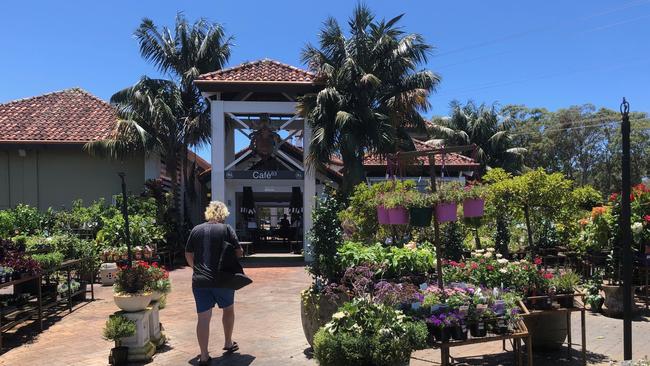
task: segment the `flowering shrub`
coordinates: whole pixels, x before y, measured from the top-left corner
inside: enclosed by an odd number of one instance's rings
[[[136,294],[151,291],[152,277],[150,270],[150,265],[143,261],[134,261],[132,267],[124,266],[117,271],[114,287],[114,291],[117,293],[132,294]]]
[[[371,302],[366,299],[356,299],[345,304],[333,315],[332,320],[319,330],[314,337],[314,356],[320,365],[326,366],[351,365],[399,365],[408,361],[412,351],[426,347],[427,330],[423,322],[412,322],[400,311],[388,306]]]
[[[151,282],[150,286],[152,290],[165,294],[169,293],[171,290],[171,283],[169,277],[169,273],[164,267],[160,267],[157,263],[154,263],[148,267],[148,271],[151,278],[150,280]]]
[[[499,254],[494,254],[492,247],[485,250],[477,250],[472,253],[472,258],[463,262],[447,261],[443,268],[443,275],[446,283],[469,283],[490,288],[507,288],[525,295],[532,291],[545,292],[548,288],[548,281],[552,278],[551,274],[540,269],[541,259],[537,258],[532,263],[526,260],[510,261],[504,258]]]

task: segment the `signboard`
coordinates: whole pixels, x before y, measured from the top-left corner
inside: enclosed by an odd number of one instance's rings
[[[228,170],[230,171],[225,171],[225,179],[242,179],[265,180],[278,180],[282,179],[287,180],[300,180],[304,179],[304,173],[301,171],[283,171],[261,170],[237,171]]]

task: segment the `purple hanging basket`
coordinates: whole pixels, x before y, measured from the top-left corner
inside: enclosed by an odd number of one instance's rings
[[[463,205],[463,211],[464,217],[470,218],[475,217],[480,217],[484,215],[485,200],[481,198],[476,199],[468,199],[464,200]]]
[[[408,211],[405,207],[399,206],[397,207],[388,209],[388,215],[390,224],[397,225],[404,225],[408,224],[409,218]]]
[[[436,215],[436,219],[439,223],[452,222],[457,220],[457,203],[443,202],[436,205],[435,211]]]
[[[388,216],[388,211],[384,206],[380,205],[381,206],[377,206],[377,211],[378,223],[386,225],[386,224],[390,224],[389,215]]]

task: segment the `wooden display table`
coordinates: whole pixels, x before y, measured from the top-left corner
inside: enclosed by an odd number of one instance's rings
[[[502,342],[504,343],[508,340],[512,341],[515,358],[515,364],[519,366],[523,366],[523,348],[522,344],[525,340],[527,351],[527,366],[533,366],[532,343],[530,335],[523,321],[519,320],[516,324],[514,331],[512,333],[500,335],[498,334],[489,334],[484,337],[471,337],[463,341],[458,341],[452,340],[448,342],[436,344],[432,347],[441,349],[441,365],[446,366],[450,365],[450,348],[482,343],[493,342]]]

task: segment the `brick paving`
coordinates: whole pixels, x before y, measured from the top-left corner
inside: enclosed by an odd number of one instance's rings
[[[227,357],[218,357],[212,365],[236,366],[261,365],[316,365],[315,361],[308,358],[308,346],[303,335],[300,320],[300,307],[299,292],[310,283],[303,266],[272,267],[249,267],[246,272],[255,280],[254,284],[237,293],[236,300],[236,322],[234,339],[241,345],[240,353]],[[48,325],[46,330],[31,337],[21,333],[13,339],[14,346],[0,356],[0,365],[14,366],[46,364],[50,366],[65,365],[106,365],[111,343],[101,339],[101,330],[108,315],[115,311],[110,287],[97,287],[96,301],[81,307],[71,314],[64,313],[62,319]],[[155,356],[151,365],[195,365],[198,352],[195,336],[195,310],[190,288],[191,271],[187,267],[171,272],[174,289],[167,302],[167,308],[161,311],[161,320],[169,340],[167,346]],[[620,360],[622,353],[622,321],[590,313],[587,317],[587,329],[588,359],[590,365],[608,365],[610,360]],[[512,365],[512,354],[502,352],[500,342],[452,349],[451,353],[461,364],[476,365]],[[633,323],[635,359],[650,354],[650,318],[641,318]],[[560,352],[535,354],[535,365],[579,365],[579,352],[573,352],[573,361],[567,360],[566,350]],[[439,351],[426,350],[414,353],[410,365],[423,366],[439,364]],[[223,340],[219,315],[213,318],[210,345],[214,356],[218,356]],[[573,316],[573,340],[579,340],[579,315]],[[11,348],[12,340],[6,341]],[[481,357],[467,357],[485,355]]]

